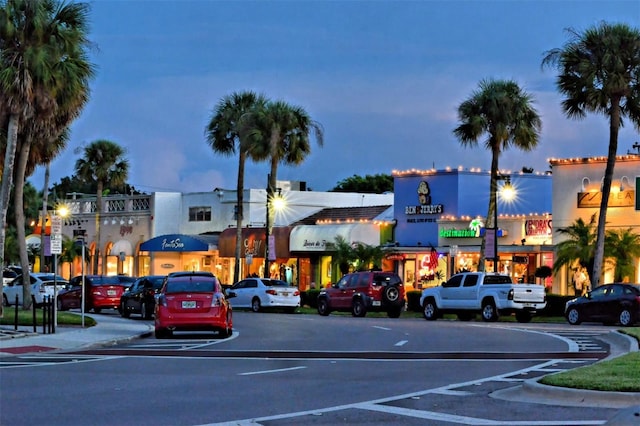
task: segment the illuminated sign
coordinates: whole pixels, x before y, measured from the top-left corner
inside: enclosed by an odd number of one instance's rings
[[[607,205],[609,207],[633,207],[634,205],[635,191],[633,190],[625,190],[623,191],[611,192],[609,198]],[[598,191],[599,192],[579,192],[577,195],[577,208],[588,208],[599,207],[602,199],[602,193]]]
[[[533,219],[531,220],[525,220],[525,236],[548,236],[552,234],[552,219]]]
[[[417,196],[419,205],[411,205],[405,206],[405,214],[409,215],[443,214],[444,209],[442,204],[432,204],[429,184],[425,181],[421,181],[417,189]],[[414,220],[409,222],[415,222]]]
[[[439,232],[439,236],[443,238],[474,238],[479,236],[476,230],[470,229],[441,229]]]

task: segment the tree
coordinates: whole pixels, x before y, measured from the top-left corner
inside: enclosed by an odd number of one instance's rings
[[[0,120],[2,127],[8,129],[5,146],[2,185],[0,189],[0,215],[5,224],[10,188],[15,183],[16,217],[22,267],[28,267],[25,242],[20,234],[24,228],[24,218],[21,207],[22,190],[29,159],[30,146],[34,140],[41,140],[45,145],[56,139],[64,129],[78,114],[87,99],[89,79],[94,71],[87,59],[86,50],[89,44],[87,38],[89,5],[85,3],[67,4],[58,0],[7,0],[0,3]],[[23,275],[25,308],[29,308],[30,297],[28,275]],[[0,231],[0,263],[4,262],[4,226]],[[19,161],[15,169],[16,151]]]
[[[252,132],[242,132],[241,125],[246,115],[266,106],[267,100],[264,96],[249,91],[247,92],[236,92],[221,99],[216,106],[213,111],[205,132],[207,142],[214,152],[227,156],[238,153],[237,195],[235,260],[233,282],[238,282],[240,278],[240,264],[242,245],[242,229],[244,194],[244,171],[247,158],[256,158],[256,147],[260,142],[255,139]]]
[[[332,257],[334,262],[336,263],[341,274],[342,275],[349,273],[350,267],[352,263],[356,260],[356,257],[352,247],[344,237],[339,235],[334,238],[334,252]]]
[[[308,113],[301,106],[293,106],[283,101],[269,101],[266,106],[247,115],[243,123],[244,131],[248,137],[262,142],[262,149],[255,152],[256,158],[262,158],[266,157],[270,159],[270,172],[268,176],[267,195],[268,200],[272,198],[276,188],[277,169],[280,162],[291,165],[300,165],[311,151],[310,140],[310,134],[313,133],[319,146],[323,145],[324,132],[321,124],[311,119]],[[270,222],[274,212],[270,210],[267,214],[267,228],[271,229],[272,224]],[[265,275],[269,270],[269,259],[265,258]],[[273,203],[267,203],[273,210]]]
[[[333,192],[349,192],[368,193],[381,194],[387,192],[393,192],[394,188],[394,181],[392,175],[380,174],[375,175],[367,175],[363,177],[355,175],[351,177],[341,180],[334,188],[329,191]]]
[[[609,145],[606,165],[602,188],[602,197],[599,211],[594,263],[590,278],[594,287],[599,286],[604,256],[605,233],[607,209],[617,152],[619,128],[623,125],[622,117],[628,117],[636,128],[640,130],[640,44],[640,31],[625,24],[611,24],[603,22],[582,32],[568,28],[569,39],[564,46],[546,52],[541,65],[555,67],[559,72],[556,83],[558,89],[564,97],[562,107],[568,118],[581,119],[589,113],[605,114],[609,121]]]
[[[120,186],[124,185],[128,176],[129,166],[128,160],[125,157],[125,150],[116,143],[106,140],[97,140],[82,148],[83,157],[77,160],[75,164],[75,172],[79,178],[87,182],[95,182],[97,186],[96,197],[96,214],[95,218],[96,240],[96,246],[93,261],[93,273],[98,273],[99,261],[101,255],[100,250],[101,239],[100,232],[100,218],[102,211],[102,197],[105,186],[107,183],[112,186]]]
[[[618,282],[622,282],[625,277],[633,277],[635,272],[635,259],[640,258],[640,234],[634,233],[631,227],[626,229],[612,230],[607,230],[605,242],[605,256],[609,265],[614,271],[614,281]]]
[[[555,259],[552,272],[557,273],[564,266],[571,268],[585,268],[590,275],[593,268],[595,233],[594,233],[596,218],[593,214],[588,224],[581,218],[576,219],[574,223],[567,227],[559,228],[556,232],[566,237],[566,239],[555,245]]]
[[[495,228],[494,217],[496,207],[496,194],[499,169],[499,158],[503,150],[513,147],[529,152],[537,146],[542,125],[541,119],[532,104],[533,100],[532,96],[523,91],[516,82],[508,80],[482,80],[479,84],[479,89],[473,92],[469,98],[460,104],[458,111],[459,120],[461,124],[453,131],[463,146],[477,147],[479,138],[486,134],[484,146],[492,152],[489,205],[485,228]],[[484,266],[486,239],[486,233],[482,237],[481,251],[478,270],[484,271]]]
[[[356,257],[357,267],[356,265],[357,270],[362,271],[372,269],[380,269],[384,253],[381,247],[369,245],[358,241],[353,249],[355,259]]]

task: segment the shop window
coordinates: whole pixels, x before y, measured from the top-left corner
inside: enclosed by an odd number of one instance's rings
[[[189,222],[211,221],[211,207],[189,207]]]

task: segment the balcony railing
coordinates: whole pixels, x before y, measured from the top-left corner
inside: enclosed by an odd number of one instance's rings
[[[103,206],[102,211],[103,214],[115,213],[122,214],[120,213],[136,212],[138,213],[149,212],[151,208],[151,196],[147,195],[121,196],[109,196],[101,198]],[[66,200],[65,203],[72,215],[94,215],[97,211],[97,202],[96,197],[87,197],[79,199]]]

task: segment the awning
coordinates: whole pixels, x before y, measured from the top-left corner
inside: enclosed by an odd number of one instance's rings
[[[133,256],[133,251],[132,246],[130,242],[126,240],[120,240],[113,244],[109,255],[115,256],[119,256],[122,252],[126,256]]]
[[[291,233],[290,240],[290,252],[317,252],[332,251],[332,244],[334,244],[336,236],[341,236],[350,244],[359,242],[369,245],[376,246],[380,246],[380,231],[378,226],[374,224],[363,224],[356,223],[352,224],[305,225],[295,226]]]
[[[140,245],[140,251],[159,252],[206,252],[216,250],[218,241],[218,235],[197,235],[175,234],[166,234],[151,239],[144,242]]]
[[[246,258],[247,255],[255,257],[264,257],[265,251],[265,241],[266,239],[265,228],[242,228],[242,241],[241,258]],[[293,228],[289,227],[274,227],[271,232],[274,238],[275,258],[287,258],[291,257],[289,248],[290,234]],[[218,246],[220,257],[235,257],[237,228],[228,228],[221,233]]]

